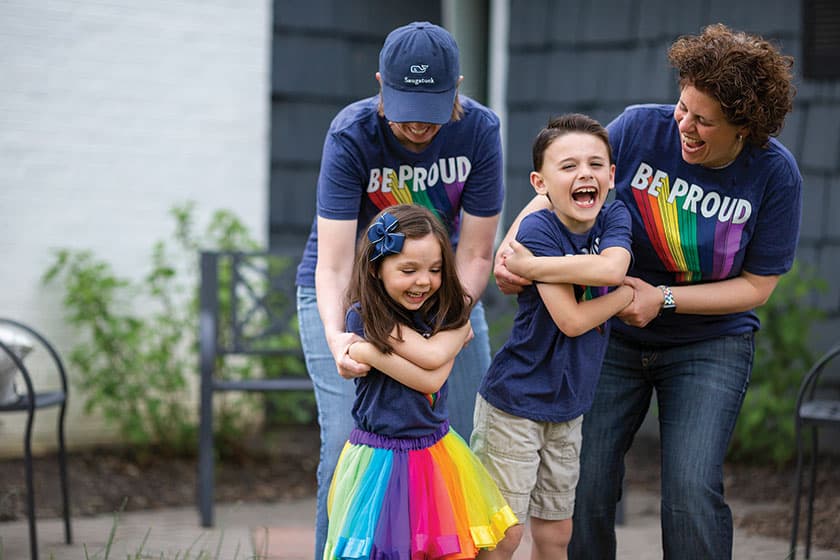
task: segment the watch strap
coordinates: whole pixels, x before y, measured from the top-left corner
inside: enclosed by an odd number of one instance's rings
[[[674,296],[670,286],[660,285],[657,287],[662,291],[663,295],[663,303],[660,311],[660,315],[667,313],[673,313],[676,308],[676,304]]]

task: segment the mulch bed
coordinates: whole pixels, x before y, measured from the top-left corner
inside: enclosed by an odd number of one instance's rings
[[[127,511],[174,507],[194,506],[196,491],[196,463],[194,459],[151,456],[140,458],[131,453],[112,449],[98,449],[71,453],[69,459],[71,510],[74,517],[110,513],[123,507]],[[272,431],[257,443],[245,446],[246,452],[217,463],[216,480],[216,502],[272,502],[292,500],[315,495],[315,475],[319,447],[317,426],[296,426]],[[793,469],[735,464],[727,464],[726,469],[726,491],[729,499],[767,505],[735,518],[735,525],[740,530],[781,539],[790,539],[793,497]],[[840,551],[840,456],[822,460],[819,466],[814,519],[814,544],[818,547]],[[22,459],[0,461],[0,522],[25,519],[25,489]],[[638,441],[627,457],[627,487],[659,492],[658,450],[655,443]],[[61,509],[57,462],[54,456],[36,458],[35,462],[36,512],[39,517],[60,517]],[[804,532],[804,515],[799,534]]]

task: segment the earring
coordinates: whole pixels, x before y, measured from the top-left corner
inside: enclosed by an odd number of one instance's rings
[[[739,142],[741,142],[743,140],[743,136],[741,134],[737,134],[736,136],[736,140]]]

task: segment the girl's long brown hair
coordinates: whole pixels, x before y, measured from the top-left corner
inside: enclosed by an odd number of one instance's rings
[[[441,275],[441,286],[421,307],[420,312],[434,333],[463,326],[469,318],[471,307],[471,299],[466,293],[456,274],[454,255],[446,229],[441,222],[430,210],[417,205],[403,204],[389,207],[380,212],[370,223],[374,222],[386,211],[398,220],[395,232],[403,233],[407,239],[418,239],[430,234],[434,235],[440,245],[442,258]],[[347,292],[347,305],[359,304],[365,332],[365,339],[384,353],[394,352],[389,340],[394,327],[398,327],[397,336],[401,338],[400,327],[412,324],[410,312],[395,302],[387,293],[378,275],[383,261],[392,255],[387,255],[372,262],[370,258],[376,249],[364,233],[359,240],[351,282]]]

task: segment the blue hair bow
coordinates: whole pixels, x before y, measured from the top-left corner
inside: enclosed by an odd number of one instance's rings
[[[398,224],[398,220],[389,213],[385,211],[376,221],[372,223],[367,232],[367,237],[374,246],[374,252],[370,258],[371,261],[375,261],[383,256],[391,254],[397,254],[401,252],[405,238],[405,233],[394,232]]]

